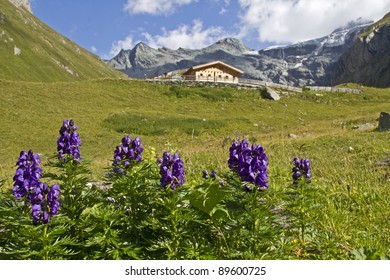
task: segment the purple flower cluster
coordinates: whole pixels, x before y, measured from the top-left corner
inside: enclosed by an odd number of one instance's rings
[[[210,172],[210,176],[214,181],[217,177],[217,172],[218,174],[217,170],[213,170]],[[202,176],[204,179],[208,179],[209,177],[209,172],[207,170],[203,170],[202,172]]]
[[[131,135],[122,138],[122,144],[119,146],[117,146],[114,152],[114,160],[113,164],[115,173],[123,173],[123,170],[119,167],[122,167],[126,169],[130,167],[132,161],[138,162],[142,161],[142,153],[144,149],[141,143],[141,139],[137,136],[133,141]]]
[[[26,197],[26,202],[32,205],[31,214],[35,225],[41,221],[45,224],[49,222],[51,216],[53,216],[57,214],[60,205],[58,199],[60,193],[60,189],[58,185],[53,185],[49,191],[48,185],[39,181],[42,175],[42,170],[39,166],[40,162],[40,157],[29,149],[29,152],[22,151],[16,164],[18,166],[14,177],[13,178],[14,182],[13,191],[14,196],[18,199]]]
[[[305,158],[299,159],[300,158],[295,158],[294,157],[293,162],[294,167],[292,168],[292,172],[293,184],[298,184],[299,180],[303,177],[306,181],[306,183],[311,183],[311,173],[310,160]]]
[[[18,199],[30,194],[30,191],[34,189],[39,184],[39,180],[42,175],[42,170],[39,166],[40,162],[40,158],[38,154],[33,154],[32,150],[29,150],[27,154],[24,150],[21,152],[18,160],[16,164],[17,168],[15,176],[13,178],[14,183],[13,188],[13,192],[14,196]]]
[[[161,177],[160,180],[161,184],[164,188],[169,185],[171,186],[173,190],[176,190],[177,186],[180,186],[184,184],[184,179],[185,173],[183,161],[180,158],[178,153],[175,153],[173,156],[167,152],[164,152],[163,157],[159,159],[160,167],[160,173]]]
[[[34,190],[31,194],[31,202],[32,206],[31,213],[33,220],[33,224],[36,225],[40,223],[47,224],[50,220],[50,216],[55,216],[58,212],[60,204],[58,200],[60,194],[60,190],[59,185],[55,184],[49,189],[47,183],[40,183]]]
[[[58,157],[60,159],[65,159],[65,155],[68,155],[72,156],[75,162],[80,162],[81,158],[80,151],[80,147],[82,144],[77,131],[78,127],[79,126],[75,125],[73,120],[64,120],[62,126],[59,131],[60,135],[57,141],[57,145]]]
[[[260,145],[254,145],[250,146],[246,140],[242,140],[240,144],[235,140],[229,150],[230,152],[230,157],[228,161],[228,165],[230,169],[238,174],[243,182],[254,183],[258,189],[267,189],[269,185],[268,182],[268,158],[264,151],[263,147]]]

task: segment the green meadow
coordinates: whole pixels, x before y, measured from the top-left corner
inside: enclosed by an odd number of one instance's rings
[[[41,155],[43,164],[56,153],[56,142],[63,119],[74,119],[82,141],[81,151],[82,159],[90,162],[93,182],[104,181],[105,169],[111,165],[114,149],[125,135],[139,136],[151,158],[161,157],[164,151],[179,152],[186,170],[186,183],[199,182],[203,170],[217,169],[219,173],[228,172],[229,147],[234,139],[246,139],[251,143],[262,144],[269,159],[269,197],[277,206],[282,200],[279,195],[291,184],[291,162],[294,157],[310,158],[312,167],[312,185],[320,195],[321,209],[315,209],[312,218],[316,220],[316,231],[310,232],[322,250],[314,258],[388,258],[390,254],[390,170],[388,166],[378,165],[378,161],[390,157],[390,132],[379,132],[374,129],[365,130],[351,129],[356,125],[371,123],[377,126],[380,111],[390,111],[390,89],[379,89],[350,85],[344,85],[362,90],[362,94],[320,92],[306,91],[299,93],[284,92],[279,102],[263,99],[258,90],[202,87],[193,88],[158,84],[134,80],[108,79],[86,81],[52,83],[0,81],[0,146],[0,178],[5,180],[3,188],[11,188],[15,167],[20,151],[30,149]],[[280,258],[301,258],[303,253],[297,249],[276,256]],[[280,246],[286,240],[280,237]]]

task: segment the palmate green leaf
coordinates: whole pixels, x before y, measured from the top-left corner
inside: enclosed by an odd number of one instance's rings
[[[212,211],[212,218],[216,220],[225,218],[230,219],[230,217],[229,213],[227,209],[222,207],[221,205],[218,205],[214,207]]]
[[[188,198],[190,205],[205,213],[210,217],[217,219],[226,217],[229,218],[229,213],[220,203],[232,192],[228,189],[218,185],[220,184],[207,182],[191,190],[188,194]]]
[[[80,218],[84,218],[86,215],[87,217],[91,215],[93,216],[96,216],[99,212],[99,208],[102,204],[103,203],[99,203],[92,206],[93,207],[88,207],[84,209],[80,215]]]

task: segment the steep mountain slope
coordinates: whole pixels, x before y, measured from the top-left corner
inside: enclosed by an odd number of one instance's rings
[[[332,73],[332,83],[336,84],[348,82],[360,83],[368,86],[379,87],[390,87],[390,12],[384,18],[370,27],[365,33],[361,34],[352,47],[341,56],[339,61],[334,65]]]
[[[58,33],[46,25],[29,12],[26,8],[28,1],[20,1],[12,0],[14,3],[4,0],[0,0],[0,79],[34,81],[67,81],[105,77],[123,77],[121,73],[112,69],[100,60],[100,58],[83,49],[68,39]],[[19,2],[24,5],[17,7]]]
[[[343,28],[338,29],[329,35],[321,38],[298,43],[282,47],[276,47],[255,51],[248,48],[238,39],[228,38],[221,40],[210,46],[199,50],[185,49],[171,50],[166,48],[154,49],[141,42],[130,50],[123,50],[116,56],[107,62],[110,66],[123,72],[132,77],[144,78],[144,76],[153,77],[172,71],[189,68],[195,65],[215,60],[219,60],[232,65],[244,71],[243,77],[259,79],[284,84],[299,86],[314,84],[319,85],[329,85],[331,67],[347,49],[351,47],[359,34],[369,26],[368,22],[357,21]]]

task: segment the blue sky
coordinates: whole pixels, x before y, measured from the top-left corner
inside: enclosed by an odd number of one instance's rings
[[[268,46],[285,44],[320,37],[328,34],[337,28],[360,17],[369,20],[378,20],[390,11],[390,1],[386,0],[241,0],[235,1],[231,0],[30,0],[33,12],[37,17],[56,30],[85,48],[104,58],[110,58],[116,55],[122,48],[129,49],[141,41],[153,47],[167,47],[171,49],[184,48],[199,48],[207,46],[222,38],[229,37],[235,37],[241,39],[248,47],[259,50]]]

